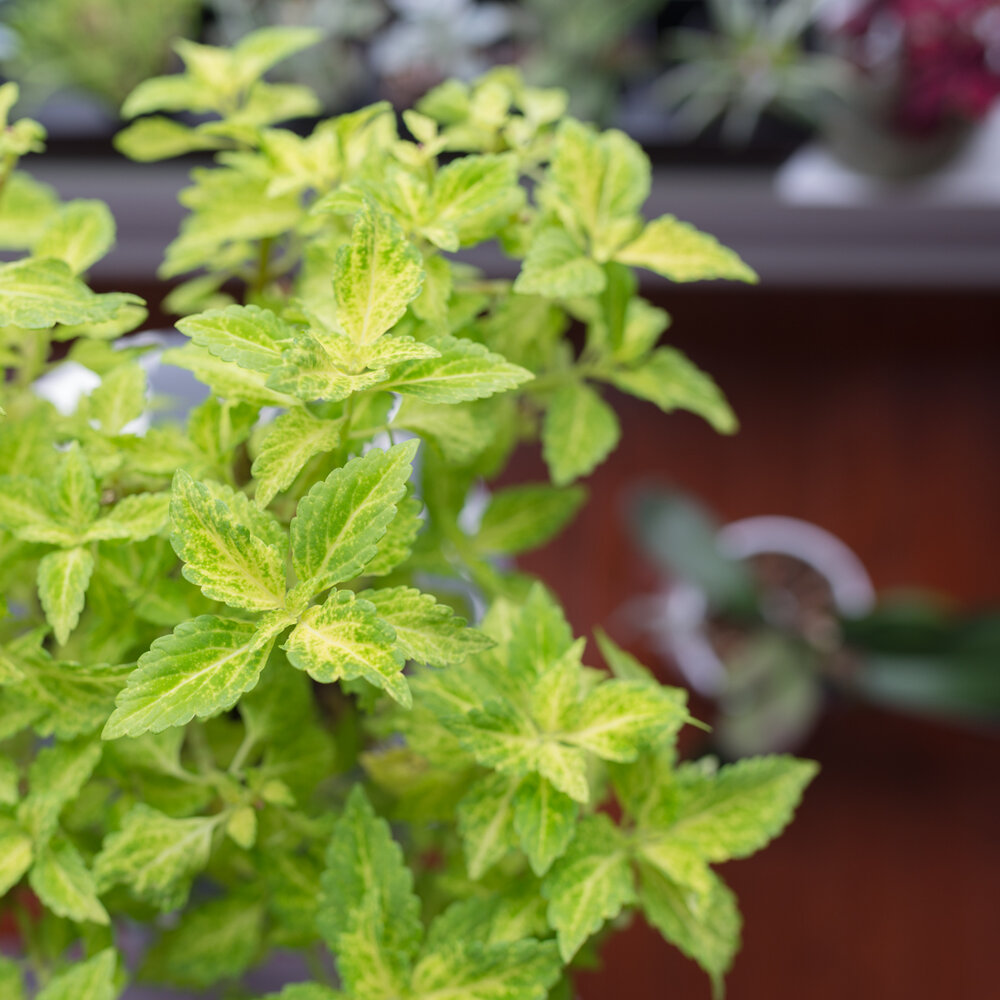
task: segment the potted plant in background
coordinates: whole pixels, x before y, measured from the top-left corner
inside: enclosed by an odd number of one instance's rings
[[[853,68],[857,82],[853,99],[830,116],[824,128],[825,142],[838,159],[848,167],[879,176],[902,179],[938,170],[960,154],[975,128],[986,116],[1000,92],[1000,74],[996,61],[1000,46],[996,4],[990,0],[967,0],[957,3],[934,0],[869,0],[848,5],[841,13],[830,11],[822,20],[828,46]]]
[[[3,70],[8,77],[16,80],[35,104],[56,96],[57,100],[45,110],[45,118],[57,132],[78,133],[82,124],[110,132],[119,106],[130,91],[143,80],[167,69],[172,56],[171,43],[175,38],[196,31],[201,7],[197,0],[160,0],[153,4],[137,4],[121,0],[8,0],[0,6],[4,29]]]
[[[637,499],[634,521],[637,541],[664,575],[665,587],[659,595],[635,600],[622,609],[632,628],[646,633],[692,688],[716,704],[710,744],[728,760],[763,752],[796,750],[814,729],[822,712],[838,700],[865,701],[899,711],[972,726],[994,724],[1000,716],[1000,620],[994,610],[959,614],[940,596],[913,590],[877,595],[863,564],[843,542],[815,524],[780,516],[750,517],[721,526],[697,500],[676,491],[647,491]]]
[[[193,372],[208,393],[181,424],[159,420],[140,359],[149,348],[119,337],[141,324],[146,311],[133,295],[90,291],[82,276],[114,241],[114,221],[98,202],[57,203],[14,165],[38,144],[39,128],[20,122],[2,132],[4,235],[24,256],[0,266],[0,345],[8,375],[0,399],[0,571],[6,603],[0,627],[0,888],[21,932],[20,953],[0,962],[0,994],[49,1000],[114,1000],[128,975],[194,990],[225,983],[238,995],[260,994],[247,974],[278,947],[307,956],[315,975],[282,991],[283,1000],[569,996],[573,968],[631,914],[641,913],[720,985],[740,943],[736,900],[710,865],[757,851],[786,825],[816,765],[777,755],[720,767],[711,759],[680,762],[676,742],[689,717],[683,692],[662,685],[630,655],[599,635],[608,672],[591,667],[552,593],[497,562],[551,539],[585,499],[578,482],[615,448],[620,428],[601,391],[608,384],[666,409],[689,408],[725,432],[736,422],[716,384],[675,348],[657,345],[667,317],[636,294],[635,267],[678,281],[755,278],[738,256],[673,216],[642,220],[650,167],[641,149],[619,131],[599,132],[567,116],[564,92],[529,88],[509,69],[439,87],[398,122],[385,103],[331,119],[304,136],[275,125],[317,107],[306,89],[262,80],[271,67],[316,41],[312,30],[259,30],[228,50],[182,43],[183,74],[146,80],[129,96],[120,148],[140,159],[216,150],[216,166],[196,168],[181,200],[190,212],[164,260],[163,277],[189,276],[169,296],[189,342],[160,359]],[[61,343],[101,381],[64,417],[32,389]],[[540,439],[552,482],[496,486],[514,447]],[[456,253],[495,240],[520,264],[513,283],[483,277]],[[123,927],[139,922],[149,939],[140,962],[118,958]],[[207,116],[196,126],[169,117],[178,110]],[[585,331],[581,349],[566,335],[573,320]]]
[[[732,145],[748,144],[766,114],[782,116],[813,128],[843,96],[847,85],[846,65],[838,59],[807,46],[807,37],[815,25],[820,4],[813,0],[781,0],[773,4],[763,0],[712,0],[706,5],[710,20],[706,30],[682,27],[667,35],[666,56],[675,63],[657,82],[657,93],[672,114],[671,125],[680,135],[692,137],[718,121],[722,141]]]

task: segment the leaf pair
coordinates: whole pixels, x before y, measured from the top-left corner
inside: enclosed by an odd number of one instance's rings
[[[712,237],[666,214],[644,226],[638,213],[650,190],[650,161],[638,145],[618,130],[600,132],[569,117],[557,129],[549,175],[538,196],[545,213],[525,257],[524,266],[514,286],[515,291],[564,298],[600,294],[608,284],[604,265],[612,261],[649,269],[677,282],[722,278],[755,282],[757,276],[735,254]]]
[[[570,842],[579,805],[591,802],[591,773],[597,761],[634,761],[643,748],[676,732],[688,717],[679,692],[638,681],[605,678],[582,665],[583,641],[574,642],[560,609],[540,586],[534,587],[521,609],[502,601],[496,603],[482,627],[497,643],[496,648],[469,660],[461,673],[420,674],[418,692],[432,716],[475,762],[495,773],[489,780],[476,783],[459,806],[459,822],[471,875],[476,878],[516,845],[526,852],[535,871],[542,874]]]
[[[563,958],[568,961],[585,940],[627,906],[637,905],[665,938],[702,966],[718,988],[739,946],[740,918],[733,895],[708,865],[753,854],[780,833],[791,819],[803,791],[818,769],[814,763],[783,756],[746,759],[715,772],[695,765],[682,765],[673,780],[662,756],[650,754],[616,772],[615,781],[629,825],[619,829],[605,814],[585,818],[567,852],[554,864],[541,889],[549,901],[548,916],[557,933]]]
[[[485,644],[481,637],[465,636],[464,622],[420,592],[404,588],[360,594],[334,590],[322,605],[308,606],[319,594],[362,575],[382,553],[405,559],[408,549],[396,542],[412,536],[413,507],[401,506],[418,442],[414,440],[385,451],[373,450],[332,473],[301,499],[288,536],[274,517],[231,489],[198,483],[181,470],[176,476],[171,501],[172,543],[184,564],[182,573],[208,597],[250,613],[252,618],[235,620],[205,615],[177,626],[171,635],[158,639],[138,663],[103,733],[106,739],[161,730],[224,711],[255,686],[279,635],[294,625],[284,645],[290,663],[322,682],[361,677],[407,705],[411,694],[401,672],[407,657],[452,663]],[[289,589],[285,575],[289,554],[297,582]]]
[[[119,959],[113,948],[106,948],[87,959],[79,961],[68,969],[56,975],[41,988],[36,995],[35,1000],[116,1000],[120,993]],[[0,959],[0,990],[6,1000],[25,1000],[24,985],[19,967],[13,960]]]
[[[543,1000],[561,970],[554,946],[529,937],[514,941],[491,939],[489,921],[471,919],[470,904],[456,904],[432,922],[425,936],[420,917],[420,902],[413,890],[413,878],[385,821],[377,817],[359,786],[355,788],[335,829],[327,853],[327,868],[323,879],[318,927],[336,959],[346,995],[353,1000],[387,1000],[397,997],[415,1000],[458,995],[469,1000]],[[489,904],[478,904],[480,918],[489,914]]]
[[[110,923],[109,915],[99,898],[96,880],[79,849],[59,826],[59,815],[77,796],[91,775],[101,755],[101,745],[93,742],[58,743],[40,750],[28,772],[28,794],[19,801],[16,785],[7,789],[7,805],[16,806],[16,816],[2,815],[6,810],[0,805],[0,894],[5,893],[27,873],[30,887],[49,911],[78,923],[88,922],[105,925]]]
[[[64,644],[78,623],[95,563],[92,543],[101,540],[140,541],[160,531],[166,519],[166,494],[145,494],[126,497],[102,515],[99,504],[97,479],[83,450],[75,443],[59,458],[50,480],[42,481],[20,475],[0,476],[0,524],[19,539],[58,547],[40,559],[37,576],[39,599],[58,642]]]
[[[319,106],[315,96],[305,88],[296,85],[263,83],[261,78],[271,67],[320,40],[314,29],[291,27],[268,27],[247,35],[231,50],[201,45],[182,38],[174,47],[185,64],[185,73],[151,78],[138,86],[124,103],[122,113],[126,119],[161,111],[216,112],[224,121],[211,121],[192,128],[160,115],[142,118],[116,136],[116,147],[135,160],[152,161],[201,150],[226,148],[231,140],[251,137],[256,130],[275,121],[317,113]]]
[[[452,403],[481,398],[518,386],[532,375],[475,342],[440,336],[423,343],[406,336],[388,336],[421,290],[424,272],[419,252],[406,240],[397,222],[365,201],[359,209],[350,240],[337,254],[334,271],[335,314],[308,329],[287,323],[270,311],[251,306],[212,311],[179,322],[179,328],[208,353],[263,377],[264,386],[253,380],[258,395],[264,387],[306,402],[321,399],[336,401],[375,387],[437,403]],[[196,355],[187,363],[198,364]]]

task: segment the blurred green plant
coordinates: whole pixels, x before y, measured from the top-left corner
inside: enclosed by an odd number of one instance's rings
[[[680,761],[676,739],[690,719],[682,690],[668,688],[602,634],[596,637],[609,671],[591,668],[555,596],[507,561],[552,539],[586,499],[580,481],[615,450],[621,431],[605,385],[667,410],[688,409],[728,433],[736,420],[717,384],[675,348],[658,345],[669,318],[638,294],[637,268],[682,282],[757,277],[736,253],[670,214],[645,221],[652,169],[640,146],[619,130],[599,131],[567,115],[567,94],[528,87],[512,68],[438,86],[399,122],[386,101],[331,118],[304,134],[275,126],[319,110],[308,88],[264,79],[270,69],[320,40],[312,29],[257,30],[228,50],[180,40],[184,73],[150,78],[128,97],[118,148],[140,161],[213,150],[213,166],[197,165],[179,201],[189,210],[159,274],[185,280],[169,297],[187,341],[158,360],[193,373],[206,395],[180,422],[158,421],[137,344],[111,343],[146,319],[142,299],[91,290],[84,276],[114,245],[115,221],[103,202],[63,202],[24,173],[12,174],[0,200],[0,232],[18,258],[0,265],[0,602],[0,919],[18,918],[21,956],[0,959],[0,999],[17,1000],[39,983],[35,1000],[116,1000],[130,974],[116,951],[121,927],[143,925],[149,945],[139,978],[244,999],[257,991],[241,977],[280,948],[313,958],[315,983],[297,982],[270,1000],[566,1000],[575,968],[593,959],[603,938],[637,913],[707,972],[718,996],[741,939],[737,900],[712,866],[757,852],[788,824],[817,765],[782,755],[720,767],[717,760]],[[96,381],[65,413],[39,395],[37,381],[57,374],[53,346],[63,344]],[[497,486],[519,442],[539,442],[550,473],[542,482]],[[454,254],[492,242],[519,264],[515,281],[491,280]],[[8,154],[38,142],[30,124]],[[461,614],[490,607],[473,628]]]
[[[232,45],[252,31],[271,26],[313,27],[323,33],[322,41],[290,62],[278,67],[274,78],[307,86],[315,92],[327,109],[343,107],[363,89],[367,73],[363,46],[385,22],[388,14],[385,4],[376,0],[208,0],[207,9],[211,15],[205,29],[206,41],[219,45]]]
[[[749,141],[764,113],[773,113],[814,124],[826,103],[844,94],[850,76],[846,64],[835,57],[807,50],[805,37],[815,20],[821,0],[706,0],[712,30],[679,29],[668,36],[666,54],[678,64],[661,77],[656,90],[674,116],[674,126],[680,135],[693,137],[720,119],[722,139],[735,145]]]
[[[571,109],[578,116],[606,122],[617,108],[624,83],[630,78],[655,66],[653,50],[630,37],[640,23],[664,6],[664,0],[523,0],[525,16],[522,20],[522,30],[527,43],[523,63],[526,76],[538,85],[563,87],[571,93]]]
[[[12,51],[2,64],[5,74],[18,80],[25,95],[36,102],[56,91],[69,88],[84,91],[116,110],[127,94],[148,77],[164,71],[171,59],[171,43],[178,37],[196,35],[201,5],[197,0],[156,0],[150,3],[133,0],[8,0],[0,10],[0,17],[11,35]]]

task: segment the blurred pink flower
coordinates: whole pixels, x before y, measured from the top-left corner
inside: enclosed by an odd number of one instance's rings
[[[981,119],[1000,94],[1000,0],[867,0],[842,21],[837,32],[847,43],[847,57],[865,73],[884,77],[887,66],[892,68],[897,96],[891,117],[893,125],[909,133],[927,133],[956,120],[973,121]]]

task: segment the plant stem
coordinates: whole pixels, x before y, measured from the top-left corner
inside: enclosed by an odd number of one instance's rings
[[[249,298],[261,295],[266,288],[270,278],[270,259],[273,242],[273,237],[266,237],[261,240],[259,245],[256,275],[251,285]]]

